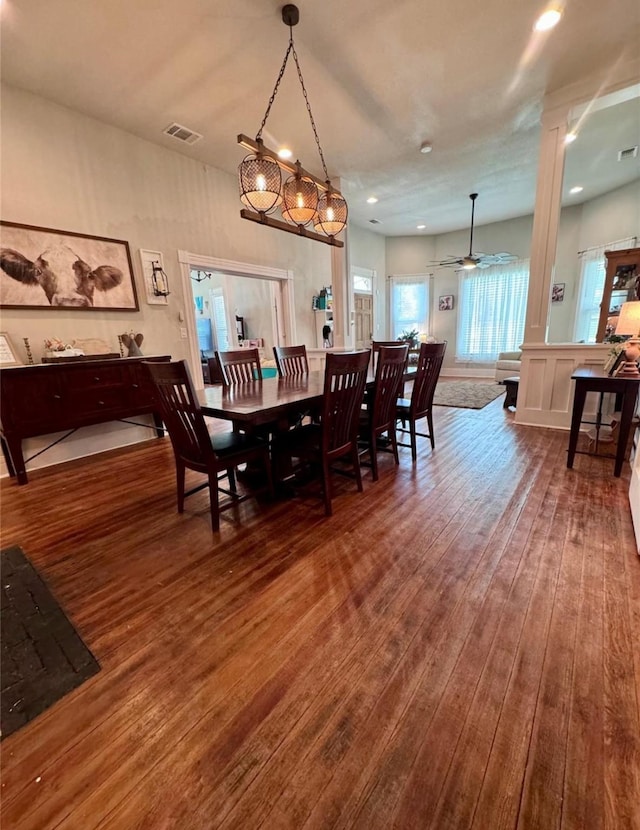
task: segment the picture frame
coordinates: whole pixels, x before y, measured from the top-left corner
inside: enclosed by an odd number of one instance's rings
[[[453,310],[454,304],[454,295],[442,295],[439,298],[438,310],[442,311],[446,311]]]
[[[8,334],[4,332],[0,332],[0,367],[6,367],[23,365],[19,359]]]
[[[617,354],[615,359],[611,365],[608,370],[608,376],[613,377],[616,375],[625,359],[625,350],[623,349]]]
[[[565,283],[556,283],[552,285],[551,303],[559,303],[563,302],[564,298],[565,290]]]
[[[0,250],[0,307],[14,309],[45,309],[59,311],[138,311],[139,307],[128,241],[15,223],[2,220],[0,226],[2,243]]]

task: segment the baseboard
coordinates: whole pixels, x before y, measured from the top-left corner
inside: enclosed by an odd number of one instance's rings
[[[439,376],[446,377],[462,377],[493,378],[495,373],[491,370],[476,368],[470,369],[442,368]]]

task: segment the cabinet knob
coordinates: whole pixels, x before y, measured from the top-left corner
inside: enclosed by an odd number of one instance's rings
[[[139,387],[139,385],[135,383],[133,383],[132,386],[133,389],[138,389]]]
[[[98,405],[100,406],[104,406],[105,405],[104,401],[98,401]]]
[[[99,382],[100,381],[100,377],[96,376],[95,375],[94,380],[95,382]]]
[[[61,399],[61,395],[59,394],[54,394],[53,396],[54,400],[59,400]]]

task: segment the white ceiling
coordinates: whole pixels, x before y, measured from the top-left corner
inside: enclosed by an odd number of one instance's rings
[[[299,0],[301,19],[293,34],[330,175],[340,177],[353,222],[386,235],[439,233],[469,226],[469,192],[480,192],[475,216],[478,225],[533,212],[542,95],[600,70],[604,74],[613,61],[636,54],[640,28],[640,4],[635,0],[568,0],[561,23],[550,34],[533,34],[532,25],[545,4],[537,0],[486,0],[481,6],[468,0],[322,0]],[[280,17],[281,1],[261,0],[4,0],[2,7],[2,75],[4,82],[33,92],[162,145],[232,173],[245,153],[236,143],[237,133],[256,134],[286,49],[289,34]],[[288,144],[307,169],[319,176],[322,170],[293,65],[288,68],[263,137],[268,145]],[[161,134],[173,120],[203,134],[204,138],[189,148]],[[579,183],[585,186],[584,198],[611,187],[601,175],[587,191],[589,165]],[[428,138],[434,145],[431,155],[420,154],[419,145]],[[365,204],[370,194],[380,198],[376,205]]]

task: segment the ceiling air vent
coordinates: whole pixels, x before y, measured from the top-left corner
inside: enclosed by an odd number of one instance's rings
[[[195,143],[203,137],[202,135],[184,126],[174,122],[163,131],[166,135],[173,137],[182,142],[190,145]]]
[[[618,151],[618,161],[622,161],[627,159],[636,158],[638,155],[638,145]]]
[[[375,225],[380,224],[381,224],[381,221],[376,219],[373,219],[373,218],[367,221],[370,221],[368,222]]]

